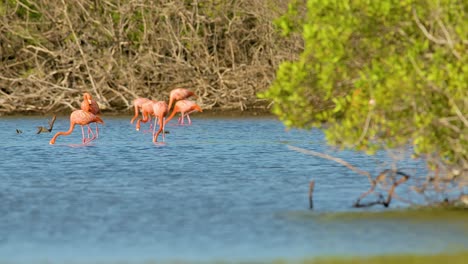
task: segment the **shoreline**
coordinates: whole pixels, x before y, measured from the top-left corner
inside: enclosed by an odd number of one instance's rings
[[[267,110],[262,109],[240,110],[227,110],[211,109],[209,110],[204,110],[203,112],[199,112],[193,113],[193,116],[197,116],[201,118],[221,118],[228,117],[232,118],[245,117],[271,117],[275,118],[276,116]],[[55,115],[60,116],[68,116],[72,111],[71,109],[69,112],[49,113],[27,112],[3,113],[0,114],[0,118],[25,117],[46,117]],[[101,116],[106,117],[132,116],[134,111],[129,109],[129,111],[108,112],[104,111],[102,112]]]

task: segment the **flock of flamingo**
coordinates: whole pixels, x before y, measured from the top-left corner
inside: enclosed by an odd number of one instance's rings
[[[169,97],[169,105],[164,101],[153,100],[146,98],[138,98],[133,101],[134,111],[134,115],[130,121],[131,125],[138,118],[136,124],[136,130],[140,131],[141,122],[145,123],[150,121],[150,130],[153,126],[152,136],[153,142],[157,142],[158,137],[161,132],[164,140],[165,134],[165,125],[174,117],[177,112],[181,114],[177,122],[183,125],[186,116],[190,126],[191,122],[189,114],[196,111],[203,112],[202,108],[193,101],[187,99],[190,97],[197,97],[192,91],[182,88],[176,88],[171,91]],[[51,144],[55,144],[57,137],[63,135],[69,135],[73,132],[75,125],[80,125],[82,132],[82,143],[86,144],[98,138],[99,134],[98,124],[104,124],[104,122],[100,117],[101,112],[98,104],[89,93],[84,93],[81,105],[81,109],[73,111],[70,116],[70,126],[68,131],[63,131],[57,132],[49,142]],[[173,111],[166,120],[166,116],[170,110],[173,103],[174,105]],[[95,123],[96,127],[95,132],[90,126],[91,123]],[[87,126],[87,137],[85,137],[84,126]],[[154,116],[154,126],[151,122],[151,116]],[[140,111],[142,116],[138,119]],[[157,132],[156,129],[157,124],[159,128]]]

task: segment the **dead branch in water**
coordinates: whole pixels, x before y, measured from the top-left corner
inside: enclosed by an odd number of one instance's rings
[[[371,184],[371,188],[366,192],[361,195],[354,204],[354,207],[365,207],[370,206],[376,204],[381,204],[388,208],[394,194],[395,188],[408,180],[410,176],[400,171],[390,169],[386,169],[379,174]],[[388,191],[388,195],[386,200],[383,199],[383,195],[379,193],[378,196],[379,197],[378,201],[366,204],[362,204],[360,201],[369,194],[374,192],[377,185],[380,184],[386,185],[387,177],[388,176],[392,183],[390,188]],[[397,180],[395,175],[401,175],[402,177]]]
[[[309,187],[309,208],[312,209],[313,209],[313,193],[315,185],[315,181],[313,179],[311,182],[310,180]]]
[[[46,133],[50,133],[52,131],[54,123],[56,119],[56,115],[54,115],[51,120],[48,121],[49,127],[47,128],[43,126],[38,126],[37,129],[37,133],[35,134]]]
[[[292,150],[302,153],[310,155],[315,156],[334,161],[344,166],[357,173],[368,177],[369,180],[372,184],[372,178],[370,173],[362,170],[339,158],[331,156],[330,155],[314,151],[301,148],[289,145],[287,147]]]
[[[385,205],[383,206],[388,207],[394,195],[395,188],[408,180],[410,176],[400,171],[391,169],[387,169],[383,171],[374,179],[372,177],[370,173],[359,169],[347,162],[339,158],[331,156],[327,154],[322,153],[293,146],[289,145],[287,147],[292,150],[302,153],[334,161],[344,166],[357,173],[362,175],[367,176],[371,184],[371,186],[369,190],[361,195],[354,204],[354,207],[365,207],[380,204]],[[374,192],[376,188],[379,184],[384,185],[388,185],[387,180],[389,179],[391,182],[391,186],[388,191],[388,195],[386,201],[383,196],[383,195],[379,193],[378,196],[379,197],[377,201],[364,204],[360,202],[363,198],[370,194]],[[311,181],[309,188],[309,207],[313,209],[312,194],[314,187],[314,181]],[[403,176],[397,180],[396,176],[397,175]]]

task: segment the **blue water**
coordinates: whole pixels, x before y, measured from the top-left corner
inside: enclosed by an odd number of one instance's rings
[[[355,199],[369,187],[367,179],[334,162],[296,152],[287,148],[288,144],[334,155],[373,173],[389,167],[388,158],[382,153],[374,157],[352,152],[336,152],[325,144],[323,134],[319,131],[286,130],[280,122],[273,118],[210,118],[192,115],[192,126],[177,126],[174,119],[167,127],[168,133],[163,144],[152,144],[150,134],[136,131],[129,123],[130,117],[103,117],[106,123],[101,129],[100,137],[89,146],[76,147],[81,141],[81,130],[78,126],[70,136],[59,137],[55,146],[48,143],[55,132],[69,129],[68,116],[57,118],[53,134],[35,134],[36,126],[47,125],[47,117],[13,117],[0,119],[1,156],[0,165],[0,262],[15,263],[28,263],[39,261],[85,263],[108,262],[142,263],[146,261],[201,261],[224,260],[232,261],[269,260],[280,258],[296,259],[333,254],[361,255],[389,253],[431,253],[454,248],[468,249],[468,238],[459,223],[418,222],[401,220],[324,221],[322,215],[333,212],[350,211],[383,210],[379,207],[355,209],[352,205]],[[313,211],[308,209],[308,184],[313,178],[316,182]],[[423,166],[414,160],[401,165],[411,173],[423,170]],[[406,207],[401,201],[395,201],[390,208]],[[22,130],[23,134],[16,134],[16,129]]]

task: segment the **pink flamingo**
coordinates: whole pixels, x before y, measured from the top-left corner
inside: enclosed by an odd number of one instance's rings
[[[177,88],[172,90],[171,89],[170,95],[168,108],[168,112],[171,108],[172,104],[176,101],[186,99],[190,97],[190,96],[194,96],[196,98],[198,97],[191,91],[187,89],[183,88]]]
[[[132,124],[138,116],[140,111],[141,111],[142,105],[147,102],[151,100],[150,99],[144,98],[138,98],[133,101],[134,111],[134,115],[130,122]]]
[[[153,104],[153,113],[155,117],[155,123],[153,129],[153,142],[157,142],[157,139],[162,130],[163,133],[162,137],[164,141],[165,135],[164,129],[165,127],[165,117],[168,111],[168,106],[166,102],[162,101],[159,101]],[[159,124],[159,130],[155,134],[156,122],[157,120]]]
[[[84,99],[81,104],[81,110],[97,115],[101,114],[100,109],[98,103],[94,100],[93,100],[91,95],[88,93],[84,93],[83,96]],[[99,131],[97,123],[96,124],[96,137],[97,139],[99,135]],[[94,135],[91,129],[88,124],[88,136],[89,138],[89,133],[93,134],[93,139],[94,137]]]
[[[69,130],[65,132],[61,131],[62,132],[57,132],[50,141],[49,144],[55,144],[55,142],[58,136],[63,135],[70,135],[74,129],[75,125],[80,125],[82,129],[82,143],[86,143],[94,139],[94,138],[88,141],[85,138],[83,127],[84,125],[88,125],[91,123],[97,123],[104,124],[104,121],[99,117],[89,112],[82,110],[76,110],[71,113],[70,118],[70,126]]]
[[[188,100],[181,100],[176,102],[173,111],[170,116],[166,119],[165,124],[166,124],[174,117],[176,113],[180,112],[181,113],[181,117],[179,119],[178,123],[180,124],[184,124],[184,116],[186,116],[190,125],[192,124],[191,120],[189,116],[189,114],[195,111],[202,112],[204,112],[203,111],[200,106],[195,103],[195,102]]]
[[[151,116],[153,115],[153,104],[157,102],[158,101],[152,100],[150,100],[142,104],[141,108],[142,116],[144,118],[139,118],[137,121],[136,126],[136,130],[138,131],[140,130],[141,122],[145,123],[151,120]],[[150,121],[150,125],[153,125],[151,123]],[[151,126],[150,127],[151,130]]]

